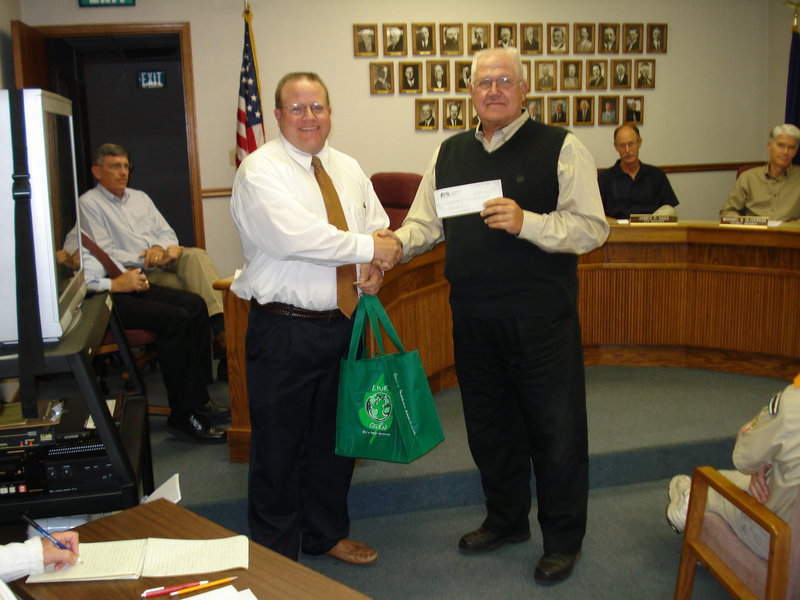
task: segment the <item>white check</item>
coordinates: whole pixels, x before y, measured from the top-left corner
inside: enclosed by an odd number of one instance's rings
[[[437,214],[440,219],[483,211],[483,205],[486,201],[503,196],[501,179],[438,189],[434,191]]]

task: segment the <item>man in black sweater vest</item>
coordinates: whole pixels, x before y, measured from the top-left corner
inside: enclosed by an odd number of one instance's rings
[[[609,231],[598,190],[594,160],[580,141],[566,130],[533,122],[522,106],[528,89],[517,49],[497,48],[475,55],[470,92],[481,123],[477,130],[458,134],[446,140],[434,154],[403,226],[396,232],[404,247],[404,261],[428,250],[443,239],[447,241],[445,275],[450,283],[456,368],[460,386],[470,449],[481,475],[488,514],[479,529],[463,535],[458,546],[467,555],[488,551],[507,543],[523,542],[530,537],[531,467],[533,463],[544,552],[534,574],[539,583],[553,583],[568,578],[579,555],[585,531],[588,488],[588,451],[583,358],[577,309],[577,256],[603,245]],[[481,212],[440,219],[436,212],[434,190],[492,180],[501,180],[503,196],[486,201]]]

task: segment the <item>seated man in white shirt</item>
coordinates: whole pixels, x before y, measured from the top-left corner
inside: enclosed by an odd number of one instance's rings
[[[104,143],[93,152],[91,172],[98,184],[79,198],[82,215],[82,227],[107,254],[126,268],[144,268],[150,282],[196,293],[206,302],[210,319],[215,350],[222,364],[221,375],[225,373],[225,339],[222,296],[220,291],[213,289],[213,283],[221,277],[204,249],[180,246],[175,232],[146,193],[127,187],[131,168],[128,151],[119,144]],[[64,247],[69,254],[73,253],[76,248]]]

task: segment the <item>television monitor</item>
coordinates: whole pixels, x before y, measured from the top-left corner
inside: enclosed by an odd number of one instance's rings
[[[78,199],[71,100],[40,89],[24,89],[22,93],[22,114],[18,116],[8,97],[17,91],[0,90],[0,272],[5,277],[0,289],[0,345],[18,344],[15,221],[15,202],[12,195],[14,164],[11,127],[12,119],[20,119],[24,124],[24,139],[31,192],[30,202],[32,218],[35,269],[42,339],[46,342],[58,341],[78,318],[80,306],[86,292],[82,267],[71,269],[58,263],[55,252],[61,249],[66,235],[78,220],[77,197]]]

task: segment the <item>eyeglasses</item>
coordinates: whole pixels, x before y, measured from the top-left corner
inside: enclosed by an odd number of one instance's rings
[[[487,77],[480,80],[475,83],[475,87],[483,91],[491,90],[492,84],[496,85],[497,89],[502,90],[509,90],[520,81],[518,80],[514,80],[506,76],[502,76],[496,79],[492,79]]]
[[[278,107],[288,111],[295,116],[304,116],[308,108],[313,114],[317,116],[321,115],[327,111],[329,107],[315,102],[315,103],[308,105],[301,103],[297,103],[282,107]]]
[[[125,171],[129,172],[129,173],[133,171],[133,166],[128,163],[112,163],[108,164],[101,165],[105,168],[115,172],[120,171]]]

